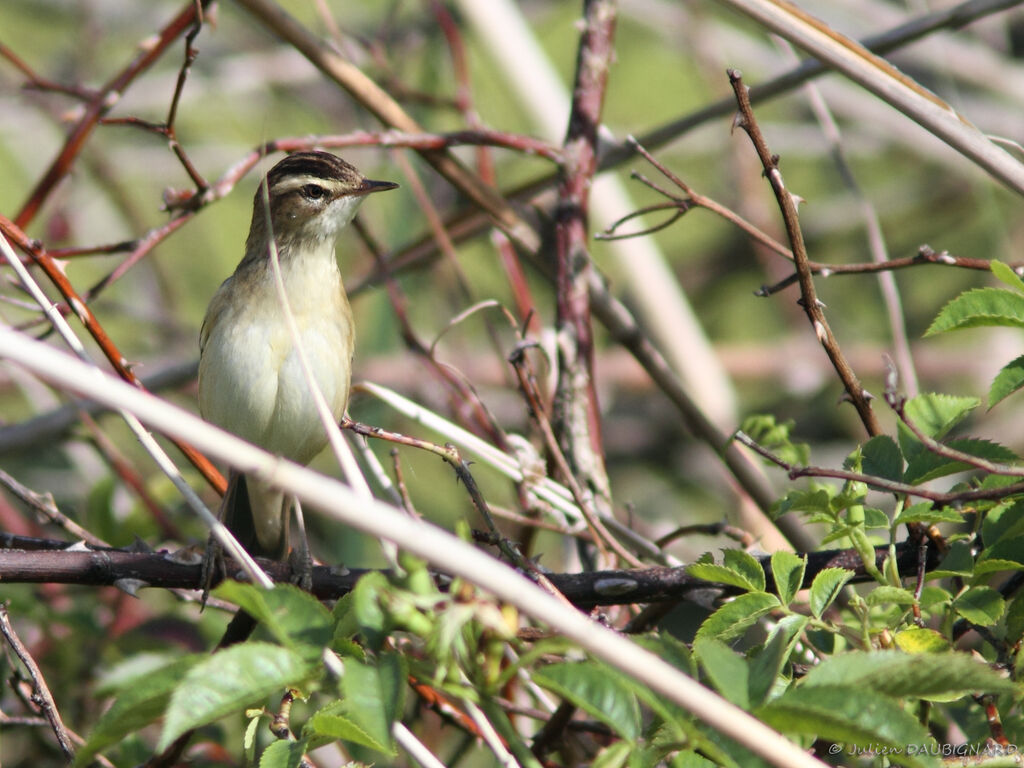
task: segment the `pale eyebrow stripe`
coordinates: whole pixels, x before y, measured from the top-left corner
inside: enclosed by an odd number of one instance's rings
[[[307,175],[300,176],[289,176],[274,183],[271,187],[271,194],[281,194],[311,184],[315,184],[329,188],[335,188],[338,184],[338,180],[325,178],[321,176]]]

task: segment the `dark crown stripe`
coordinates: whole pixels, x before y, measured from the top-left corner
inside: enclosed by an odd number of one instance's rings
[[[274,186],[284,178],[292,176],[307,176],[329,180],[350,179],[358,179],[362,177],[354,167],[332,154],[324,152],[299,152],[288,156],[272,168],[268,174],[268,182],[270,186]]]

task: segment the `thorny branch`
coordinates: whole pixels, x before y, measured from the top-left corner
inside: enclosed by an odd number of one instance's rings
[[[746,132],[753,144],[781,209],[794,257],[801,290],[801,304],[816,334],[844,385],[847,395],[857,411],[868,434],[872,436],[880,434],[881,430],[870,404],[870,395],[863,387],[841,350],[828,324],[823,311],[823,305],[818,299],[808,262],[808,258],[798,218],[796,197],[785,186],[778,165],[778,156],[772,155],[756,121],[747,89],[738,70],[729,70],[729,77],[740,109],[736,124]]]
[[[742,431],[738,431],[733,437],[738,441],[787,472],[787,476],[792,480],[804,477],[823,477],[863,483],[876,490],[930,500],[939,505],[958,505],[973,501],[1001,499],[1024,493],[1024,481],[993,488],[980,488],[946,492],[935,491],[924,487],[892,480],[860,472],[822,467],[795,465],[774,454],[758,444]]]
[[[201,585],[201,565],[192,553],[135,552],[113,549],[66,549],[60,542],[42,541],[21,537],[0,537],[0,577],[6,583],[68,583],[96,586],[117,586],[124,582],[156,588],[198,589]],[[577,608],[686,600],[710,588],[722,588],[724,594],[735,594],[732,589],[690,576],[684,567],[655,567],[568,573],[543,572],[546,579]],[[373,569],[339,568],[332,566],[314,566],[311,593],[321,599],[336,599],[349,592],[360,578]],[[803,587],[809,587],[818,573],[825,568],[842,567],[854,571],[856,581],[872,579],[855,549],[808,552]],[[896,544],[896,559],[901,574],[914,579],[919,563],[919,543],[908,540]],[[292,575],[288,563],[257,558],[258,563],[275,582],[287,583]],[[767,592],[774,589],[770,555],[758,558],[767,576]],[[929,544],[926,560],[929,570],[937,566],[939,554],[934,544]],[[876,548],[876,563],[880,568],[891,552],[888,544]],[[524,572],[532,577],[538,572],[535,565]]]
[[[117,102],[129,84],[163,55],[166,50],[183,32],[199,22],[202,11],[208,1],[188,0],[178,14],[159,32],[156,38],[139,47],[139,52],[129,64],[96,92],[95,96],[87,103],[84,113],[69,134],[64,146],[31,193],[14,220],[20,229],[28,225],[59,181],[70,172],[75,160],[102,116],[106,114]]]
[[[0,603],[0,632],[27,671],[33,687],[32,701],[43,713],[54,732],[61,750],[68,760],[73,760],[75,752],[71,737],[65,726],[44,678],[34,659],[20,639],[11,624],[6,603]]]

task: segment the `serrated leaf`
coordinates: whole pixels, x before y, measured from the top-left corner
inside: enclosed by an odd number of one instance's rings
[[[1011,646],[1017,643],[1024,635],[1024,596],[1018,593],[1011,603],[1006,613],[1006,635],[1005,640],[1007,644]]]
[[[1005,611],[1005,599],[995,590],[983,585],[970,588],[954,598],[952,606],[956,612],[971,623],[981,626],[990,626],[996,623],[1002,616]]]
[[[1024,386],[1024,355],[1016,358],[1002,368],[992,382],[988,397],[990,410],[998,403]]]
[[[641,729],[639,704],[633,691],[616,675],[611,675],[606,667],[590,661],[578,662],[562,662],[542,667],[534,673],[534,681],[543,687],[553,691],[609,727],[626,739],[633,740],[639,737]]]
[[[695,638],[693,650],[706,674],[717,691],[730,701],[743,709],[749,709],[749,668],[746,660],[716,638],[704,636]]]
[[[758,705],[764,702],[778,681],[779,676],[799,640],[801,634],[809,622],[809,618],[801,615],[792,615],[783,618],[774,628],[765,646],[750,663],[749,697],[751,704]]]
[[[637,745],[627,740],[619,740],[601,750],[593,759],[591,763],[592,768],[621,768],[626,765],[632,754],[637,750]]]
[[[1024,296],[1013,291],[999,288],[981,288],[967,291],[959,295],[944,306],[924,335],[929,336],[952,330],[987,326],[1024,327]]]
[[[307,746],[303,741],[285,740],[281,739],[274,742],[267,746],[260,757],[259,768],[298,768],[301,764]]]
[[[919,603],[922,608],[931,608],[934,606],[951,603],[952,599],[952,594],[947,590],[939,586],[933,585],[926,585],[921,591]]]
[[[788,606],[802,586],[806,565],[806,558],[780,549],[771,555],[771,567],[776,591],[783,605]]]
[[[372,738],[385,748],[377,748],[391,755],[397,754],[392,739],[392,726],[402,710],[406,688],[406,671],[404,657],[392,652],[379,654],[375,665],[360,662],[353,658],[346,659],[344,673],[341,680],[341,691],[348,716],[355,722]]]
[[[258,642],[247,642],[217,652],[192,667],[184,677],[172,695],[158,749],[162,750],[185,731],[202,726],[264,699],[272,693],[308,680],[318,669],[299,653],[289,648]]]
[[[971,577],[975,566],[974,557],[966,541],[955,541],[950,546],[949,550],[937,569],[927,574],[927,579],[932,580],[954,576],[965,577]]]
[[[986,557],[993,548],[1005,545],[1014,539],[1024,535],[1024,504],[1019,500],[1001,502],[989,509],[982,522],[981,537],[988,547],[982,553],[982,558]],[[1024,537],[1012,544],[1010,552],[1002,552],[997,556],[1004,557],[1014,552],[1021,553],[1024,542]],[[1007,559],[1018,559],[1013,556]]]
[[[990,263],[990,268],[994,276],[1006,285],[1017,292],[1024,293],[1024,282],[1015,270],[1006,264],[998,260],[992,260]]]
[[[815,617],[820,619],[823,613],[835,599],[841,589],[853,576],[855,572],[841,568],[826,568],[819,572],[815,577],[810,589],[809,606],[812,613]]]
[[[867,441],[861,448],[861,471],[866,474],[894,481],[901,480],[903,473],[903,456],[896,442],[887,435],[878,435]]]
[[[1001,676],[984,663],[965,653],[955,652],[914,654],[897,651],[855,651],[830,657],[811,669],[802,681],[803,686],[831,685],[855,686],[895,698],[922,698],[943,695],[960,695],[974,691],[989,693],[1013,693],[1018,687],[1010,680]]]
[[[927,730],[896,701],[871,690],[850,686],[829,685],[825,686],[802,686],[792,689],[755,711],[756,717],[782,732],[808,734],[840,744],[866,746],[891,745],[895,747],[910,745],[926,745],[934,743]],[[937,759],[929,758],[925,749],[921,754],[912,756],[901,750],[888,755],[892,760],[907,765],[937,765]]]
[[[947,506],[936,509],[931,501],[926,501],[904,508],[896,517],[892,524],[897,526],[909,523],[934,523],[945,522],[958,523],[963,522],[963,515],[957,509]]]
[[[689,750],[684,750],[676,754],[672,759],[670,763],[670,768],[715,768],[717,763],[713,762],[693,751]]]
[[[722,606],[704,621],[697,633],[697,637],[714,637],[724,642],[739,636],[763,615],[779,607],[779,602],[776,596],[762,592],[751,592],[740,596]]]
[[[973,469],[970,464],[950,459],[923,449],[909,460],[904,477],[904,482],[911,484],[918,484],[952,474]],[[1017,460],[1016,454],[1007,448],[990,440],[974,438],[964,438],[946,442],[949,447],[975,457],[999,463],[1009,463]]]
[[[634,642],[691,677],[697,677],[697,668],[689,647],[683,642],[670,634],[662,632],[652,635],[644,635],[635,637]]]
[[[912,605],[916,603],[914,595],[910,590],[891,586],[881,585],[872,590],[865,598],[865,602],[870,606],[874,606],[890,604],[903,605]]]
[[[924,434],[937,440],[942,438],[980,404],[980,400],[972,397],[963,397],[934,393],[926,393],[908,400],[905,406],[905,414]],[[926,450],[914,434],[902,422],[898,424],[899,447],[908,462],[919,453]]]
[[[794,425],[794,421],[777,422],[774,415],[768,414],[756,414],[746,418],[740,426],[740,430],[761,446],[790,464],[806,464],[809,459],[809,444],[794,442],[791,438],[790,433]]]
[[[744,577],[747,582],[752,585],[751,591],[765,591],[765,573],[760,561],[745,551],[738,549],[728,549],[723,552],[724,565]]]
[[[809,489],[792,489],[773,507],[773,513],[777,516],[792,511],[827,513],[831,517],[832,511],[831,502],[836,490],[830,486],[819,486]]]
[[[1024,570],[1024,564],[1013,560],[994,558],[987,558],[983,561],[978,562],[975,566],[973,575],[975,579],[986,576],[991,573]]]
[[[1006,569],[1016,569],[1024,564],[1024,537],[1016,536],[1001,540],[994,538],[984,540],[996,542],[983,550],[978,560],[976,567],[984,565],[994,560],[1014,563],[1015,567]]]
[[[952,650],[951,642],[940,633],[933,629],[920,627],[910,627],[895,634],[894,639],[897,648],[908,653],[938,653]]]
[[[378,650],[384,643],[389,628],[388,619],[380,603],[382,592],[388,589],[387,577],[383,572],[371,571],[360,578],[353,589],[350,607],[351,615],[363,636],[368,647],[372,650]]]
[[[382,753],[391,754],[388,745],[379,742],[348,716],[340,712],[321,711],[313,715],[307,723],[304,731],[311,739],[324,740],[343,740],[369,748]]]
[[[209,657],[204,654],[194,654],[176,660],[158,669],[151,669],[144,675],[134,680],[119,693],[110,708],[101,716],[84,744],[76,753],[74,766],[88,765],[96,754],[108,746],[117,743],[130,733],[137,731],[161,717],[173,692],[191,668]]]
[[[212,591],[214,596],[236,604],[254,617],[282,644],[317,658],[332,639],[332,620],[330,611],[315,597],[291,584],[276,584],[271,590],[233,581],[225,581]]]
[[[757,591],[755,585],[748,579],[746,574],[740,573],[724,565],[709,563],[693,563],[685,567],[686,573],[693,577],[718,584],[734,586],[747,591]]]
[[[863,524],[866,529],[889,529],[891,525],[889,518],[885,512],[880,509],[873,507],[863,507]]]

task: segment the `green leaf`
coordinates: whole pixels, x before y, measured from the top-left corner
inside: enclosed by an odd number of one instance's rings
[[[637,748],[637,745],[627,740],[619,740],[601,750],[593,759],[591,763],[591,768],[623,768],[627,763],[630,757]]]
[[[907,401],[905,408],[906,415],[924,434],[935,439],[940,439],[965,418],[981,402],[976,398],[931,393],[920,395]],[[899,445],[905,458],[909,462],[926,450],[915,435],[902,422],[898,424]]]
[[[760,591],[749,579],[747,575],[724,565],[709,563],[696,562],[686,566],[685,570],[690,576],[718,584],[734,586],[747,591]]]
[[[800,639],[801,634],[809,621],[808,617],[800,615],[791,615],[784,618],[776,624],[765,646],[750,664],[749,700],[753,705],[763,704],[774,686],[779,682],[778,677]]]
[[[894,639],[897,648],[908,653],[935,653],[948,651],[952,649],[951,644],[947,638],[935,630],[929,628],[915,627],[910,627],[895,634]]]
[[[978,661],[966,653],[956,652],[913,654],[896,651],[855,651],[826,658],[818,665],[810,669],[802,682],[803,687],[826,686],[854,686],[895,698],[928,698],[936,696],[961,695],[972,692],[997,693],[1015,693],[1018,687],[1007,678],[1002,677],[983,662]]]
[[[258,642],[248,642],[219,651],[194,665],[183,678],[179,678],[180,684],[172,694],[158,748],[161,751],[185,731],[207,724],[262,700],[274,692],[305,681],[313,676],[318,668],[297,652],[289,648]]]
[[[1005,641],[1011,646],[1019,642],[1024,635],[1024,595],[1018,594],[1011,603],[1006,614],[1006,634]]]
[[[756,414],[746,418],[739,429],[755,442],[790,464],[804,464],[808,462],[810,453],[808,444],[795,442],[791,438],[790,433],[795,422],[789,421],[780,423],[776,422],[775,416],[770,414]]]
[[[959,295],[944,306],[924,335],[929,336],[952,330],[987,326],[1024,327],[1024,296],[1016,292],[998,288],[981,288],[967,291]]]
[[[790,690],[753,712],[757,718],[782,732],[808,734],[843,745],[871,746],[890,745],[897,748],[909,745],[926,745],[934,743],[927,730],[896,701],[869,689],[842,685],[825,685],[821,686],[800,686]],[[927,750],[922,750],[925,754],[911,755],[897,751],[889,755],[892,760],[907,765],[938,765],[938,759],[927,757]]]
[[[776,517],[791,511],[796,511],[828,514],[831,518],[832,512],[831,501],[836,492],[835,487],[823,485],[816,485],[809,489],[791,489],[781,500],[777,502],[772,511]]]
[[[783,605],[788,606],[802,586],[806,565],[806,557],[802,557],[780,549],[771,555],[771,567],[776,590]]]
[[[888,530],[891,526],[891,522],[885,512],[875,507],[863,507],[864,525],[865,529],[884,529]]]
[[[904,483],[918,484],[951,474],[972,469],[970,464],[950,459],[933,453],[923,448],[910,459],[904,475]],[[987,439],[965,438],[948,441],[946,445],[969,455],[999,463],[1007,463],[1016,461],[1018,457],[1012,450]]]
[[[887,435],[879,435],[870,439],[861,448],[861,471],[866,474],[894,481],[900,480],[903,475],[903,457],[899,447],[893,439]]]
[[[963,522],[963,515],[954,508],[946,506],[936,509],[931,501],[925,501],[905,508],[897,515],[893,522],[894,526],[917,522],[924,523],[937,523],[944,522],[959,523]]]
[[[986,586],[974,586],[954,598],[952,606],[956,612],[971,623],[981,626],[990,626],[996,623],[1002,616],[1005,611],[1005,599],[995,590]]]
[[[676,754],[672,759],[670,764],[670,768],[715,768],[717,764],[691,750],[685,750]]]
[[[722,606],[703,622],[697,633],[697,637],[714,637],[724,642],[741,635],[763,615],[780,606],[777,596],[762,592],[751,592],[740,596]]]
[[[903,605],[912,605],[916,603],[914,595],[910,590],[891,586],[882,585],[877,587],[865,596],[865,602],[870,606],[874,606],[890,604]]]
[[[655,634],[635,637],[634,642],[691,677],[697,678],[697,667],[689,648],[684,642],[665,632],[660,632]]]
[[[338,707],[329,706],[314,714],[307,722],[303,730],[304,735],[320,744],[336,740],[343,740],[366,747],[385,754],[394,754],[390,749],[387,743],[382,743],[369,734],[365,730]]]
[[[1016,358],[1002,368],[992,382],[988,397],[990,409],[998,403],[1024,386],[1024,355]]]
[[[88,765],[96,754],[108,746],[119,742],[126,736],[155,721],[162,716],[173,691],[180,683],[191,667],[208,658],[205,654],[194,654],[176,660],[158,669],[150,669],[143,675],[128,681],[111,706],[99,719],[85,743],[76,753],[74,766]]]
[[[259,768],[298,768],[301,764],[302,758],[305,753],[307,746],[303,741],[287,740],[278,740],[267,746],[260,757]]]
[[[213,591],[213,595],[236,604],[254,617],[282,644],[316,658],[320,657],[323,649],[332,639],[332,615],[323,604],[310,594],[291,584],[277,584],[271,590],[233,581],[225,581]]]
[[[853,571],[841,568],[826,568],[819,572],[815,577],[810,589],[809,606],[814,616],[820,619],[823,613],[835,599],[841,589],[854,575]]]
[[[360,578],[352,592],[351,612],[369,650],[378,650],[385,641],[390,624],[381,604],[381,594],[389,588],[386,574],[376,571],[365,574]]]
[[[378,743],[385,746],[376,748],[391,755],[397,754],[392,739],[392,725],[399,716],[403,708],[407,673],[403,656],[392,652],[379,654],[376,665],[359,662],[352,658],[346,659],[344,671],[341,681],[341,691],[348,716]]]
[[[745,710],[750,708],[749,693],[749,668],[746,660],[714,637],[696,637],[693,649],[705,672],[716,690],[734,704]]]
[[[967,542],[963,541],[955,541],[950,546],[949,550],[936,570],[927,574],[927,579],[932,580],[954,576],[965,577],[971,577],[975,566],[974,557]]]
[[[636,740],[641,732],[640,709],[635,695],[618,675],[609,674],[609,668],[591,661],[555,663],[541,668],[534,673],[534,680],[543,687],[555,692],[626,739]]]
[[[760,561],[745,551],[738,549],[728,549],[723,552],[724,565],[744,577],[747,582],[752,585],[751,591],[765,591],[765,573]]]
[[[1024,282],[1015,270],[1003,262],[993,259],[990,263],[990,268],[994,276],[1006,285],[1020,293],[1024,293]]]
[[[993,549],[1024,535],[1024,503],[1019,500],[1008,501],[998,503],[989,509],[982,522],[981,533],[982,540],[987,545],[987,549],[982,553],[982,558],[986,557],[987,553]],[[1013,552],[1023,552],[1021,547],[1024,539],[1018,539],[1012,546],[1011,552],[1000,551],[998,556],[1005,557]]]

